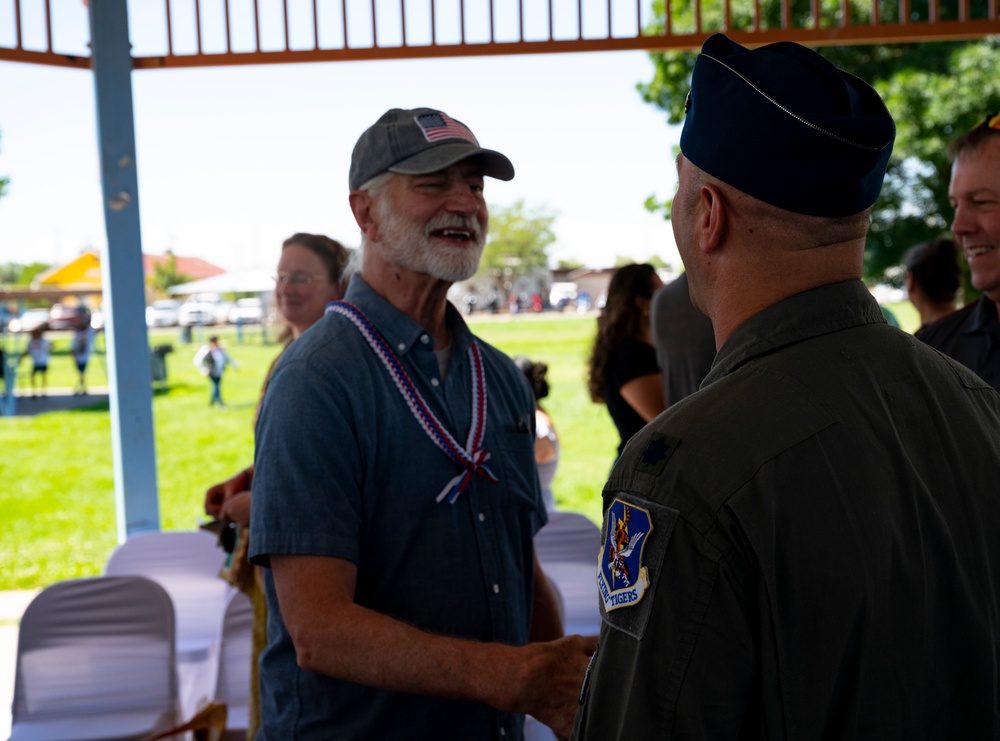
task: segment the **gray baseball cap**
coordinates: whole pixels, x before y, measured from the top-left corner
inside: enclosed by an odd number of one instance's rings
[[[514,178],[514,168],[508,158],[499,152],[482,148],[468,127],[441,111],[429,108],[408,109],[391,109],[361,135],[353,150],[349,178],[349,189],[355,190],[374,177],[387,171],[413,175],[434,173],[470,157],[477,157],[482,164],[484,175],[506,181]]]

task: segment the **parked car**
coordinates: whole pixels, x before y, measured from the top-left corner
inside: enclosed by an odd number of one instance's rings
[[[258,324],[264,322],[265,312],[265,308],[261,298],[244,298],[237,300],[234,307],[229,311],[228,318],[229,323],[234,324]]]
[[[146,308],[145,314],[147,327],[165,327],[176,326],[178,322],[180,310],[182,305],[180,301],[175,299],[163,299],[153,301],[151,305]]]
[[[21,315],[10,320],[8,327],[10,332],[29,332],[38,327],[48,328],[49,310],[45,308],[33,308],[25,311]]]
[[[549,302],[552,308],[561,311],[567,306],[577,301],[578,297],[578,287],[576,283],[572,282],[554,282],[550,288]]]
[[[75,329],[78,323],[78,319],[81,313],[86,313],[86,309],[81,306],[72,307],[59,303],[55,303],[50,309],[48,315],[48,327],[52,330],[64,330]]]
[[[178,312],[177,322],[180,326],[215,325],[215,313],[213,304],[200,301],[190,300],[182,304]]]

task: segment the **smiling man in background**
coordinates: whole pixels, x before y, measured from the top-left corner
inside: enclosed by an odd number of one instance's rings
[[[1000,301],[1000,114],[991,114],[969,132],[955,140],[948,148],[953,160],[949,197],[955,211],[951,229],[962,247],[970,269],[972,285],[984,294],[980,299],[917,332],[918,338],[967,366],[1000,392],[1000,323],[997,318]]]

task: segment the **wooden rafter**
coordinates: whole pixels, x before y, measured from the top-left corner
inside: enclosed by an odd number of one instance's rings
[[[719,30],[748,47],[785,39],[814,46],[974,39],[1000,33],[996,0],[897,0],[896,7],[882,0],[658,0],[661,15],[654,19],[648,0],[520,0],[497,7],[502,0],[456,0],[443,11],[444,0],[425,0],[425,15],[416,13],[421,3],[414,0],[335,0],[300,3],[291,15],[288,0],[270,4],[265,17],[257,0],[241,14],[234,9],[237,0],[157,0],[162,6],[162,51],[137,50],[133,57],[136,70],[261,64],[632,50],[688,50],[698,48],[706,36]],[[61,19],[53,16],[50,0],[13,0],[12,33],[0,34],[0,60],[89,69],[91,59],[84,53],[67,53],[53,45],[53,28]],[[265,48],[261,42],[262,31],[280,30],[278,48]],[[544,18],[545,32],[527,31],[528,13]],[[25,43],[27,10],[34,19],[33,47]],[[208,23],[207,5],[221,9],[221,22]],[[242,21],[242,49],[235,41],[234,21]],[[478,37],[469,30],[475,19],[487,30]],[[194,18],[186,29],[178,18],[186,12]],[[626,31],[614,26],[618,18],[626,18]],[[507,37],[497,31],[501,21],[506,21]],[[293,27],[309,29],[307,33],[293,33]]]

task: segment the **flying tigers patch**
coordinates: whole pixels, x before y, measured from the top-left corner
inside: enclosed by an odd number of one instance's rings
[[[606,511],[603,526],[601,551],[598,559],[597,582],[604,621],[637,638],[642,638],[652,606],[652,596],[669,539],[679,514],[676,510],[623,493],[616,496]]]
[[[604,607],[607,612],[637,603],[642,599],[649,585],[648,570],[642,563],[642,552],[645,537],[652,531],[652,521],[648,511],[615,498],[606,515],[603,555],[600,559],[597,580]]]

